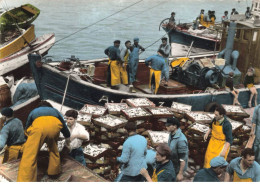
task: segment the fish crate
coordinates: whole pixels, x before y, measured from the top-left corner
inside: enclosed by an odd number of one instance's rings
[[[173,117],[174,115],[172,111],[171,112],[170,108],[166,107],[150,107],[146,109],[153,115],[153,118],[166,118]]]
[[[226,111],[226,115],[230,117],[233,116],[242,117],[241,119],[250,117],[250,115],[246,113],[244,109],[240,106],[234,105],[228,105],[222,104],[223,107]]]
[[[104,157],[109,151],[109,149],[108,148],[101,145],[90,144],[86,146],[85,146],[83,150],[84,156],[86,158],[94,162],[95,162],[102,157]]]
[[[209,130],[209,126],[208,126],[198,123],[195,122],[195,123],[190,126],[189,129],[190,132],[200,135],[202,135],[207,134],[205,133]]]
[[[243,127],[243,123],[233,120],[229,118],[226,119],[231,123],[232,127],[232,132],[234,133],[238,131]]]
[[[196,111],[190,111],[192,112],[187,112],[185,113],[185,117],[189,120],[193,122],[197,122],[203,124],[207,124],[211,123],[212,119],[212,118],[209,117],[206,112]]]
[[[172,111],[176,113],[183,114],[187,112],[190,112],[192,107],[192,106],[185,104],[174,102],[172,102],[171,109]]]
[[[168,143],[168,141],[170,133],[165,131],[148,131],[148,136],[151,142],[152,146],[152,147],[156,147],[158,144],[163,143]]]
[[[126,99],[126,103],[131,107],[155,107],[155,104],[148,99],[146,98],[134,98],[130,99]]]
[[[121,110],[122,114],[126,117],[127,120],[131,121],[142,120],[147,120],[151,118],[149,117],[153,116],[143,108],[139,107],[131,107],[133,108],[124,109],[126,110]]]
[[[90,126],[91,125],[91,121],[92,115],[91,114],[79,113],[77,118],[77,122],[84,126]]]
[[[94,105],[85,104],[83,108],[80,111],[80,113],[85,114],[91,114],[93,119],[94,116],[94,118],[102,116],[107,112],[107,109],[106,108],[102,106]]]
[[[121,110],[127,109],[128,107],[129,106],[125,103],[106,103],[105,106],[107,109],[109,114],[115,115],[119,115],[121,114]]]
[[[241,129],[241,132],[246,133],[244,134],[249,134],[251,131],[251,127],[247,125],[243,125]]]
[[[92,122],[97,125],[105,128],[110,130],[114,130],[125,126],[128,121],[126,119],[117,117],[109,114],[107,114],[107,115],[96,118],[94,118],[93,117]]]
[[[58,152],[59,151],[60,153],[63,149],[65,145],[65,139],[61,139],[63,140],[57,141]],[[40,151],[49,151],[48,148],[47,144],[45,143],[44,143],[41,148]]]

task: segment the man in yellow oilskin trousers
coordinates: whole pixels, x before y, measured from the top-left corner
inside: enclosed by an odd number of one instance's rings
[[[60,174],[60,157],[57,146],[57,140],[61,131],[66,139],[71,136],[62,115],[55,109],[53,108],[51,104],[45,101],[42,101],[38,108],[34,109],[29,115],[26,124],[26,134],[28,135],[28,139],[24,145],[24,149],[22,158],[19,167],[17,181],[20,182],[33,182],[37,181],[37,159],[38,153],[43,144],[46,142],[48,146],[49,150],[49,163],[47,173],[52,176]]]

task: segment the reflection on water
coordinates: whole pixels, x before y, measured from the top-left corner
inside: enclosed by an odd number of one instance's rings
[[[81,59],[92,59],[106,57],[104,53],[104,49],[112,44],[114,40],[121,39],[121,46],[127,40],[131,40],[137,36],[140,38],[140,44],[144,47],[148,46],[165,34],[163,30],[159,31],[159,23],[165,18],[169,17],[172,11],[176,11],[176,18],[177,22],[192,22],[198,16],[200,9],[211,10],[216,10],[217,21],[220,21],[222,15],[225,10],[231,11],[232,8],[236,8],[239,13],[244,13],[247,6],[251,6],[251,0],[198,0],[184,0],[144,0],[130,8],[125,10],[60,42],[59,42],[49,51],[49,55],[54,56],[55,59],[62,59],[74,55]],[[36,35],[39,36],[45,33],[49,33],[53,32],[56,36],[57,41],[78,30],[88,26],[140,0],[50,0],[3,0],[0,4],[2,8],[18,6],[26,3],[30,3],[38,7],[41,11],[40,15],[34,23],[36,26]],[[156,53],[161,41],[148,48],[139,58],[144,58]]]

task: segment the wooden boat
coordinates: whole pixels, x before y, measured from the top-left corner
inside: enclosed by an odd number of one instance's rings
[[[206,50],[207,52],[210,51],[218,50],[219,49],[219,45],[221,38],[221,32],[215,27],[214,29],[209,28],[205,28],[193,30],[193,23],[189,23],[179,24],[174,27],[169,27],[167,23],[168,23],[169,18],[163,20],[160,24],[159,28],[162,27],[168,35],[170,44],[171,43],[175,43],[183,45],[190,46],[193,40],[193,45],[191,45],[195,48],[198,48]]]
[[[20,77],[24,76],[28,71],[28,65],[26,66],[24,65],[28,64],[28,60],[27,55],[32,52],[39,51],[40,54],[44,56],[53,45],[55,41],[55,35],[53,34],[46,34],[33,40],[30,44],[30,46],[27,46],[15,53],[7,57],[0,59],[0,75],[5,75],[9,73],[13,73],[13,74],[17,75],[21,74]],[[15,69],[15,74],[14,72]],[[25,69],[25,74],[24,72]]]
[[[40,14],[40,10],[34,6],[30,4],[27,4],[20,6],[4,12],[0,15],[0,31],[2,32],[13,29],[17,27],[21,28],[25,28],[29,26],[39,15]]]
[[[36,36],[35,35],[35,26],[33,25],[31,25],[27,30],[23,31],[21,29],[22,34],[18,33],[18,37],[10,38],[10,41],[6,36],[6,40],[3,42],[1,42],[0,55],[0,59],[2,59],[11,55],[19,51],[25,47],[29,45],[27,44],[30,43],[34,40]]]

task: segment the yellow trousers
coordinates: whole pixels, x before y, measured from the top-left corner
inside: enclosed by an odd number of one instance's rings
[[[18,145],[8,146],[5,151],[3,161],[2,163],[4,163],[14,160],[19,159],[22,155],[23,147],[23,143],[22,145]]]
[[[113,86],[118,85],[122,83],[126,85],[127,83],[128,85],[128,79],[127,72],[126,68],[123,68],[121,64],[116,60],[112,60],[114,61],[110,61],[111,80],[111,86]]]
[[[161,76],[161,71],[157,71],[153,69],[150,69],[150,74],[149,83],[149,87],[151,90],[151,86],[153,82],[155,86],[155,92],[154,92],[156,95],[160,84]],[[154,81],[153,81],[152,77],[153,79],[153,74],[154,76]]]
[[[27,129],[28,137],[27,141],[24,145],[23,155],[19,167],[17,181],[20,182],[37,182],[37,157],[38,153],[44,142],[46,142],[49,149],[49,163],[47,171],[48,175],[56,175],[60,173],[60,157],[57,146],[57,140],[59,136],[60,131],[63,127],[61,122],[56,117],[50,116],[41,116],[34,120],[31,126]]]

